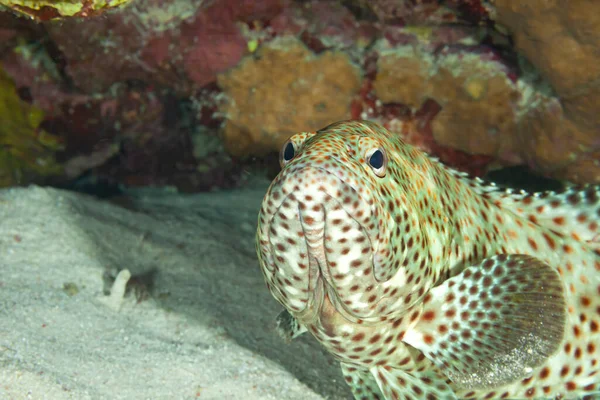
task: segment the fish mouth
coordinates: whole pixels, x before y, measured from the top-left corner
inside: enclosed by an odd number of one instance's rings
[[[372,288],[377,284],[373,277],[373,258],[377,224],[371,223],[375,215],[373,204],[365,199],[357,190],[335,174],[323,169],[310,166],[294,170],[293,179],[280,179],[272,190],[279,192],[278,203],[271,205],[274,209],[267,228],[271,264],[266,268],[272,294],[300,321],[307,324],[336,310],[347,320],[356,322],[374,315],[375,310],[369,309],[366,299],[374,294],[361,291],[353,292],[354,287]]]
[[[307,307],[305,315],[298,315],[299,320],[313,321],[319,316],[331,315],[333,310],[337,310],[342,316],[350,321],[357,322],[358,318],[343,302],[338,291],[340,277],[336,270],[337,266],[337,262],[328,257],[328,251],[327,244],[330,234],[328,227],[332,222],[328,222],[327,213],[325,206],[321,206],[321,210],[323,228],[312,229],[306,225],[306,220],[310,221],[312,225],[319,225],[319,221],[315,219],[315,214],[316,208],[312,209],[310,215],[306,215],[303,211],[299,211],[300,221],[304,222],[304,234],[309,262],[309,291],[312,295],[312,307]]]

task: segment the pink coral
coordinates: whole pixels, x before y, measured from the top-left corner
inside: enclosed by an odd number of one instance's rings
[[[192,81],[201,87],[216,80],[217,74],[235,66],[247,51],[246,41],[233,19],[225,18],[218,19],[218,16],[224,15],[223,10],[213,6],[198,15],[193,22],[182,27],[182,35],[188,40],[192,38],[183,60],[183,64],[188,75]]]
[[[198,88],[215,81],[217,74],[237,64],[247,50],[246,41],[239,28],[238,22],[271,17],[281,11],[283,0],[274,0],[262,2],[237,1],[231,0],[215,2],[207,6],[181,0],[142,0],[129,7],[105,14],[102,18],[94,18],[83,21],[75,19],[67,20],[60,24],[47,24],[48,32],[66,59],[66,71],[78,88],[87,93],[104,92],[115,83],[130,80],[141,80],[173,89],[182,94],[190,95]]]

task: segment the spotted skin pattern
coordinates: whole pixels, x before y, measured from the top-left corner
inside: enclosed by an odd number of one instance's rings
[[[539,194],[503,191],[449,169],[375,123],[344,120],[318,131],[295,134],[281,151],[282,170],[267,191],[260,212],[257,233],[257,252],[268,289],[286,310],[278,317],[279,332],[288,340],[308,330],[340,363],[346,380],[356,399],[547,398],[579,398],[600,391],[600,258],[598,240],[600,209],[598,188]]]

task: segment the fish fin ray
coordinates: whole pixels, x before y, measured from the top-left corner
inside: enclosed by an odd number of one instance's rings
[[[530,193],[523,191],[510,190],[493,192],[480,188],[481,192],[505,205],[507,209],[541,226],[563,235],[587,242],[594,248],[600,248],[600,185],[588,185],[586,186],[574,186],[560,192],[548,191],[544,192]]]
[[[407,343],[420,350],[458,386],[467,389],[491,388],[524,378],[557,351],[565,333],[565,323],[567,316],[564,287],[556,270],[540,260],[527,255],[506,255],[502,254],[483,260],[480,264],[467,268],[463,272],[430,291],[431,300],[424,304],[421,314],[413,327],[407,331],[403,339]]]

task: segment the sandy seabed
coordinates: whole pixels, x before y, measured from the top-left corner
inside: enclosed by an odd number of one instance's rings
[[[35,187],[1,190],[0,195],[0,399],[351,399],[351,394],[342,379],[338,364],[307,334],[287,345],[276,334],[273,321],[281,308],[267,291],[257,262],[254,241],[257,213],[267,184],[260,182],[247,189],[192,195],[183,195],[162,190],[135,191],[110,202],[71,192]],[[109,296],[110,278],[126,268],[131,274],[127,296]]]

